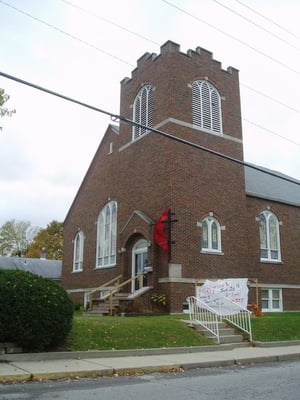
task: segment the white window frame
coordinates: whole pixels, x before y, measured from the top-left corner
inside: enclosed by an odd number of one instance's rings
[[[282,312],[283,310],[282,293],[282,289],[274,288],[261,288],[261,308],[263,312]],[[274,296],[275,292],[278,292],[278,297]],[[275,302],[278,303],[278,307],[274,307]],[[267,296],[264,295],[264,292],[267,292]]]
[[[193,121],[193,125],[201,128],[206,131],[221,134],[223,133],[222,122],[221,96],[216,88],[210,83],[206,80],[197,80],[192,83],[192,99]]]
[[[279,223],[278,219],[275,214],[268,210],[266,210],[259,214],[259,225],[260,247],[260,262],[268,262],[277,263],[281,262],[281,249],[280,242]]]
[[[133,121],[137,123],[152,128],[152,99],[153,89],[151,85],[146,85],[141,88],[139,92],[135,98],[133,105]],[[136,140],[143,135],[149,131],[145,128],[138,126],[133,125],[132,132],[132,141]]]
[[[203,220],[201,224],[202,230],[201,251],[205,253],[205,252],[212,253],[222,253],[221,246],[221,228],[220,224],[217,219],[211,216],[208,216]],[[214,236],[215,232],[217,235],[217,239],[216,237],[217,245],[217,246],[214,245],[215,239],[214,241]],[[204,241],[207,242],[207,246],[205,248],[204,245]],[[216,231],[213,230],[214,226],[216,229]],[[207,233],[205,230],[207,225]]]
[[[79,230],[76,235],[74,239],[73,260],[73,272],[79,272],[83,271],[83,264],[84,246],[84,242],[85,238],[83,232]]]
[[[117,229],[117,204],[114,200],[105,205],[99,214],[97,222],[97,234],[96,257],[96,268],[102,268],[111,267],[116,265],[116,249],[117,245],[116,241]]]

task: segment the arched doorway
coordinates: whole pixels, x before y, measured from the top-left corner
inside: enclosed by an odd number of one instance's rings
[[[139,274],[143,274],[144,270],[148,263],[148,244],[146,240],[144,239],[139,239],[134,245],[132,249],[132,277],[133,277]],[[140,280],[136,280],[132,281],[131,291],[133,292],[143,287],[144,284],[143,279],[138,279]]]

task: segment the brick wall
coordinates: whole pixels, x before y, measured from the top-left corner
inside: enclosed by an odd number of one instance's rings
[[[138,238],[145,238],[149,243],[149,258],[153,266],[153,271],[149,276],[149,283],[157,290],[163,291],[168,297],[168,312],[182,311],[182,304],[186,297],[194,293],[193,279],[210,279],[243,277],[256,278],[265,283],[300,282],[298,261],[300,257],[299,250],[299,208],[245,196],[244,167],[201,150],[176,142],[154,133],[146,134],[139,140],[131,142],[132,127],[121,123],[119,133],[114,128],[108,128],[64,223],[64,253],[62,283],[67,289],[75,289],[95,287],[122,273],[125,278],[131,275],[131,249]],[[149,83],[154,86],[153,99],[153,122],[162,130],[180,138],[243,161],[241,119],[238,72],[235,68],[222,69],[220,63],[214,60],[211,53],[200,48],[185,54],[180,52],[178,45],[168,41],[162,48],[159,55],[146,54],[138,60],[138,65],[130,77],[121,81],[121,97],[120,114],[132,120],[132,106],[135,96],[144,84]],[[192,127],[192,107],[191,84],[194,79],[207,79],[218,89],[222,97],[222,119],[224,136],[213,135]],[[95,270],[96,246],[96,222],[100,211],[109,200],[118,202],[117,249],[126,248],[125,252],[117,252],[116,267]],[[280,228],[283,259],[283,265],[262,265],[259,260],[259,236],[258,223],[255,218],[269,205],[283,223]],[[172,247],[172,263],[182,265],[182,281],[174,282],[167,279],[169,272],[167,255],[153,243],[153,226],[133,213],[137,210],[143,212],[154,223],[164,210],[169,205],[179,221],[173,225],[172,236],[176,243]],[[222,227],[222,255],[201,254],[201,228],[196,224],[212,212]],[[85,236],[84,269],[82,273],[72,273],[73,240],[78,229],[82,230]],[[109,143],[113,143],[113,153],[109,154]]]

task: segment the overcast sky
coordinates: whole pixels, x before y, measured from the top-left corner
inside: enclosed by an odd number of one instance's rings
[[[276,170],[300,180],[300,25],[300,0],[72,0],[0,0],[0,71],[17,77],[116,114],[119,110],[120,81],[125,77],[130,77],[138,59],[146,52],[159,53],[161,45],[169,39],[179,44],[182,52],[201,46],[212,52],[215,59],[221,62],[224,69],[231,65],[240,70],[241,98],[245,161]],[[44,227],[53,220],[63,221],[96,150],[110,121],[109,117],[73,104],[7,79],[0,76],[0,85],[11,97],[6,106],[18,110],[13,117],[0,119],[3,129],[0,133],[0,225],[11,219],[30,221],[33,226]]]

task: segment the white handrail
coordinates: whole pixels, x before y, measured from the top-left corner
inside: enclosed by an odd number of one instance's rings
[[[191,321],[202,326],[209,331],[212,335],[216,337],[218,343],[220,343],[219,330],[219,317],[217,313],[205,303],[195,297],[188,297],[187,300],[189,307],[189,316]]]
[[[252,342],[251,312],[238,304],[224,297],[216,296],[211,298],[209,304],[195,297],[189,297],[187,301],[189,305],[189,310],[190,320],[201,325],[212,333],[217,339],[219,344],[220,343],[218,323],[224,320],[244,332],[249,336],[249,340]]]

